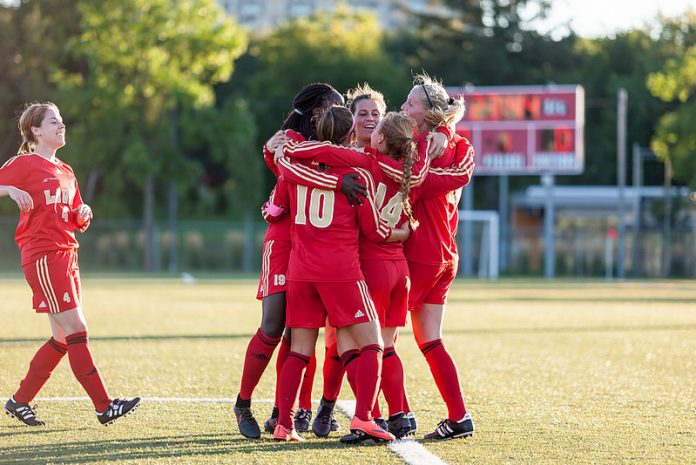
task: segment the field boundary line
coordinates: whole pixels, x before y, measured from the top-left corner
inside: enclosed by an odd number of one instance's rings
[[[423,446],[412,438],[405,438],[388,443],[388,448],[398,456],[408,465],[448,465],[447,463],[429,451]],[[336,405],[349,419],[353,417],[355,410],[355,401],[339,400]]]

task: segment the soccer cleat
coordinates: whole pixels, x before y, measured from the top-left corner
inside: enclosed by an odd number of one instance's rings
[[[417,422],[415,416],[413,412],[408,412],[407,414],[406,412],[406,417],[409,420],[411,429],[410,430],[410,434],[415,434],[417,431]]]
[[[404,413],[399,413],[390,417],[388,421],[388,431],[393,434],[395,438],[400,439],[407,436],[412,434],[410,421]]]
[[[273,434],[278,423],[278,417],[270,416],[264,423],[264,430],[269,433]]]
[[[317,437],[328,437],[331,431],[338,431],[339,426],[334,416],[334,411],[335,401],[329,402],[322,399],[319,406],[315,419],[312,425],[312,430]]]
[[[45,426],[44,422],[36,419],[36,405],[32,406],[25,403],[16,402],[13,396],[8,399],[5,405],[6,414],[13,418],[16,418],[26,426]]]
[[[380,417],[376,418],[374,418],[374,421],[377,426],[386,431],[386,429],[387,431],[389,426],[387,421],[384,419]]]
[[[240,432],[244,437],[254,439],[260,438],[261,434],[260,428],[254,416],[252,409],[249,407],[239,407],[235,405],[234,412]]]
[[[294,426],[297,431],[304,432],[308,431],[310,423],[312,416],[312,410],[299,408],[298,409],[294,416]]]
[[[108,408],[102,413],[97,412],[97,417],[100,423],[105,426],[108,426],[120,418],[128,415],[138,408],[141,399],[138,397],[127,399],[121,399],[119,398],[113,399]]]
[[[374,421],[363,421],[356,416],[351,420],[350,427],[351,433],[340,438],[340,442],[346,444],[357,444],[367,440],[371,440],[377,443],[392,442],[395,438],[392,434],[379,427]]]
[[[433,432],[429,433],[424,436],[425,439],[435,439],[439,440],[459,438],[465,438],[473,435],[474,431],[474,425],[471,417],[469,413],[467,413],[461,421],[452,421],[445,419],[439,423],[437,428]]]
[[[303,442],[304,438],[294,429],[288,429],[281,425],[282,424],[277,424],[274,431],[273,435],[275,440],[289,442]]]

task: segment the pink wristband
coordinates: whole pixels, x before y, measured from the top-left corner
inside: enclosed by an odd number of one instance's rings
[[[268,202],[265,208],[266,212],[272,216],[275,217],[279,216],[286,210],[282,207],[280,207]]]

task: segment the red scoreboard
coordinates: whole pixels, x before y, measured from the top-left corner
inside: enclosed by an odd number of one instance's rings
[[[472,141],[476,154],[476,175],[495,175],[580,174],[584,168],[584,89],[578,85],[519,86],[447,88],[450,95],[455,97],[460,95],[464,97],[467,110],[465,116],[457,125],[457,132]]]

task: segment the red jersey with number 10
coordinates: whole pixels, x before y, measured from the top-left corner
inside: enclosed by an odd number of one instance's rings
[[[70,166],[58,159],[54,162],[36,154],[17,155],[7,161],[0,169],[0,185],[11,186],[25,191],[32,197],[34,208],[27,212],[21,212],[15,238],[21,252],[23,266],[36,260],[47,252],[60,250],[75,249],[79,246],[73,230],[83,231],[87,229],[89,222],[79,228],[76,223],[77,217],[73,210],[83,203],[74,173]]]

